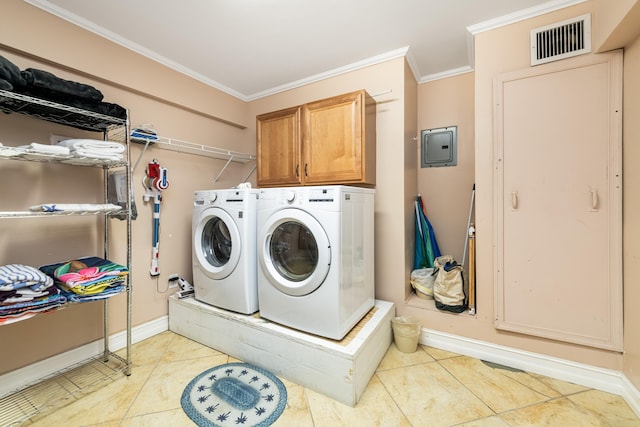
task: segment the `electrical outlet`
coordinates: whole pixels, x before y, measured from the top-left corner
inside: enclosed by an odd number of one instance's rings
[[[179,286],[178,280],[179,276],[178,274],[170,274],[168,278],[168,285],[169,289],[180,287]]]

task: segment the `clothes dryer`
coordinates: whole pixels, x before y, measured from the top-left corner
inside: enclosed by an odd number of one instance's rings
[[[254,189],[202,190],[195,192],[192,225],[193,245],[192,249],[194,297],[202,302],[221,308],[245,314],[251,314],[258,311],[256,243],[256,222],[258,190]]]
[[[342,339],[374,305],[374,190],[347,186],[310,186],[302,187],[261,189],[258,204],[258,289],[261,317],[302,331],[337,340]]]

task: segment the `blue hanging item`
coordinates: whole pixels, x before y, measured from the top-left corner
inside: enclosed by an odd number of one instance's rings
[[[422,268],[433,268],[435,258],[441,256],[433,228],[424,211],[424,207],[422,199],[419,194],[414,204],[415,210],[416,226],[415,237],[414,270]]]
[[[432,248],[434,255],[434,259],[441,256],[441,252],[438,246],[434,230],[431,223],[426,215],[426,210],[424,206],[424,202],[422,200],[419,194],[418,199],[420,203],[423,218],[429,230],[429,235]]]
[[[150,276],[159,276],[159,248],[160,226],[160,204],[162,200],[162,191],[167,189],[169,185],[166,168],[161,167],[155,158],[148,166],[145,177],[143,179],[143,185],[145,189],[145,193],[143,198],[144,202],[148,202],[153,199],[154,204],[153,217],[152,258],[151,263]]]

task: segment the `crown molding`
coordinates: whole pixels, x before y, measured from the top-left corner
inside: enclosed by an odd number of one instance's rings
[[[298,80],[250,95],[247,100],[251,101],[303,86],[351,72],[374,65],[402,57],[406,57],[409,47],[407,46],[356,62],[305,78]]]
[[[586,0],[553,0],[548,2],[499,17],[476,24],[471,25],[465,28],[473,35],[491,30],[531,18],[585,2]]]
[[[34,6],[115,43],[165,66],[243,101],[248,102],[307,85],[401,57],[405,58],[416,80],[420,84],[471,72],[474,68],[474,35],[480,33],[581,3],[588,0],[552,0],[543,4],[466,27],[470,35],[467,42],[468,47],[469,65],[428,75],[422,75],[409,46],[400,48],[321,73],[251,94],[244,94],[239,92],[141,46],[83,18],[57,6],[46,0],[23,0]]]

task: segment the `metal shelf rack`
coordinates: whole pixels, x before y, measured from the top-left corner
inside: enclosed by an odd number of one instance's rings
[[[99,167],[103,169],[104,196],[106,202],[107,194],[108,170],[115,168],[126,168],[127,203],[124,207],[116,212],[38,212],[26,211],[0,212],[0,219],[53,217],[83,215],[102,215],[104,219],[104,257],[109,258],[109,221],[117,214],[119,219],[126,219],[126,263],[129,273],[125,278],[126,308],[126,353],[124,357],[111,352],[109,348],[108,309],[109,298],[104,299],[103,350],[102,355],[96,355],[85,361],[54,373],[41,380],[67,375],[69,371],[79,366],[86,366],[96,362],[108,365],[113,372],[122,372],[127,376],[131,374],[131,339],[132,317],[131,224],[132,217],[131,194],[131,179],[128,112],[125,111],[125,117],[115,117],[97,112],[12,92],[0,90],[0,111],[11,114],[15,113],[84,130],[102,133],[105,140],[116,134],[125,146],[124,161],[114,162],[97,160],[93,161],[69,156],[35,155],[27,150],[14,154],[0,153],[0,159],[8,161],[26,161],[49,162],[79,166]],[[28,395],[38,384],[25,384],[14,391],[0,398],[0,424],[9,425],[23,421],[44,409],[35,405],[28,410],[16,411],[16,400]],[[77,302],[63,304],[59,309],[74,304],[82,304]],[[11,147],[2,147],[2,149],[14,149]]]

